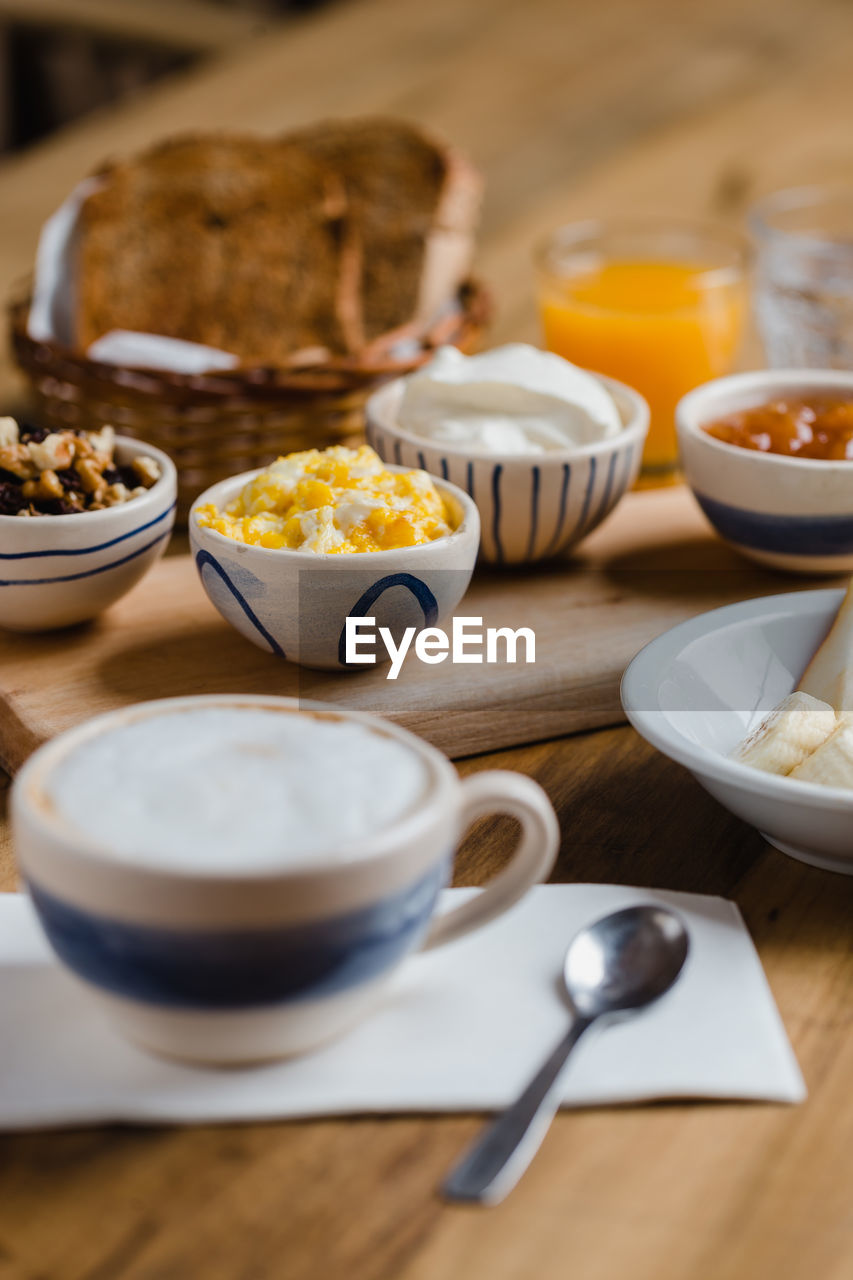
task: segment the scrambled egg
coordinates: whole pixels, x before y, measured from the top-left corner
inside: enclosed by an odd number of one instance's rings
[[[366,445],[354,450],[341,446],[295,453],[282,457],[247,483],[240,495],[221,512],[211,503],[197,510],[198,523],[238,541],[273,549],[283,548],[325,553],[352,553],[390,550],[429,542],[452,533],[448,511],[429,474],[418,469],[403,473],[388,471],[377,454]]]

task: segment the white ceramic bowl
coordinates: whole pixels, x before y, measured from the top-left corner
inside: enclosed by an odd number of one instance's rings
[[[622,680],[622,703],[629,720],[641,735],[669,757],[688,768],[705,789],[733,813],[755,827],[777,848],[803,862],[853,875],[853,792],[766,774],[728,758],[735,746],[794,688],[836,614],[844,592],[826,589],[771,596],[723,607],[679,625],[646,646],[629,665]]]
[[[477,557],[480,529],[477,508],[466,494],[450,484],[439,482],[438,487],[457,521],[453,533],[432,542],[394,550],[348,554],[326,554],[246,545],[198,524],[195,512],[209,502],[222,510],[259,471],[252,471],[224,480],[198,496],[188,517],[192,555],[206,593],[223,617],[254,644],[291,661],[311,667],[336,670],[344,669],[344,632],[347,616],[373,616],[377,627],[388,627],[397,638],[406,627],[435,627],[455,609],[467,589]],[[384,648],[374,650],[384,659]]]
[[[125,437],[116,437],[115,460],[124,465],[137,456],[150,457],[159,463],[162,475],[144,495],[107,509],[61,516],[23,517],[0,515],[0,627],[18,631],[55,629],[93,618],[131,589],[165,550],[175,520],[176,468],[167,455],[150,445]]]
[[[607,378],[599,377],[617,404],[625,428],[619,436],[577,449],[522,456],[486,454],[432,442],[402,430],[396,422],[405,379],[394,380],[373,394],[366,405],[367,440],[385,462],[423,469],[464,489],[478,506],[482,525],[481,556],[484,561],[500,565],[515,565],[550,558],[574,546],[601,523],[637,478],[649,422],[649,406],[635,390]]]
[[[702,427],[726,414],[765,403],[781,396],[797,397],[817,393],[853,398],[853,372],[802,370],[763,370],[729,376],[706,383],[682,398],[676,413],[682,470],[703,511],[722,537],[747,557],[765,565],[794,572],[834,574],[853,571],[853,462],[811,460],[764,453],[731,445],[710,436]]]

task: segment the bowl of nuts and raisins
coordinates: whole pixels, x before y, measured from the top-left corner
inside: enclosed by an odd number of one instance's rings
[[[177,471],[167,454],[140,441],[116,436],[111,426],[92,433],[76,429],[53,431],[0,417],[0,627],[15,630],[53,629],[93,618],[127,592],[165,550],[174,521]]]

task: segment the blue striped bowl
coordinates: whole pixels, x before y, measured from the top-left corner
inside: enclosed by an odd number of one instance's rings
[[[0,515],[0,627],[18,631],[55,629],[88,620],[110,606],[136,584],[166,548],[175,519],[176,468],[167,455],[152,446],[127,438],[116,438],[116,460],[123,464],[140,455],[157,460],[162,471],[159,480],[143,495],[108,509],[62,516],[21,517]]]
[[[820,461],[760,452],[725,443],[709,435],[703,428],[722,416],[778,399],[828,395],[853,400],[853,372],[804,370],[763,370],[733,375],[706,383],[683,398],[676,411],[682,470],[698,502],[716,531],[744,556],[777,569],[806,574],[836,574],[853,572],[853,461]]]
[[[385,462],[423,469],[452,483],[467,492],[479,508],[481,523],[481,560],[500,565],[516,565],[551,558],[576,545],[603,521],[637,477],[649,420],[648,405],[637,392],[613,380],[600,377],[616,402],[625,427],[619,436],[571,451],[499,456],[454,448],[409,434],[397,425],[397,414],[405,385],[402,378],[388,384],[372,395],[367,404],[367,440]]]

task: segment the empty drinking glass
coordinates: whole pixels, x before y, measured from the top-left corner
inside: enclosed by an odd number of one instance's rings
[[[750,225],[758,247],[755,286],[755,303],[758,323],[769,364],[774,367],[803,367],[853,369],[853,186],[837,187],[818,186],[781,191],[760,202],[751,212]]]

